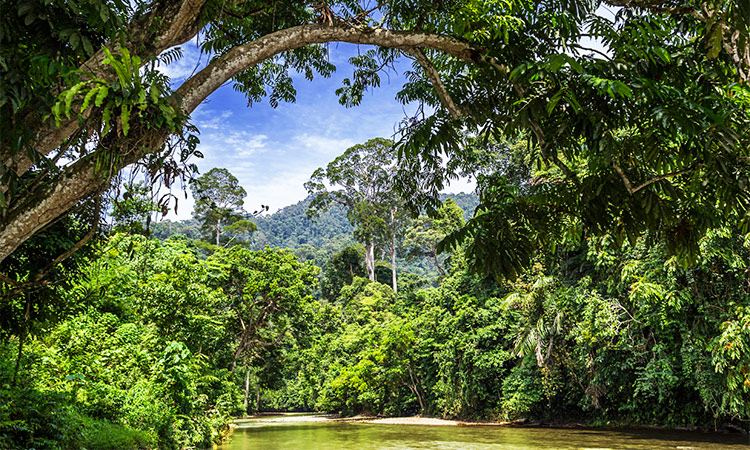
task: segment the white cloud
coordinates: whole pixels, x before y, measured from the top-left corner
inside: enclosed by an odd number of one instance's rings
[[[258,208],[261,204],[269,206],[269,213],[272,213],[284,207],[295,203],[303,199],[307,196],[307,192],[304,187],[304,183],[309,180],[312,171],[305,167],[301,167],[294,170],[286,170],[274,171],[274,169],[267,169],[267,176],[261,180],[257,178],[243,185],[248,193],[248,196],[245,202],[248,210],[253,210]]]
[[[229,164],[241,164],[244,159],[267,151],[266,144],[268,137],[263,134],[255,134],[245,131],[230,131],[226,132],[211,132],[202,134],[200,138],[201,142],[197,148],[205,155],[205,159],[201,160],[204,164],[198,163],[202,166],[206,165],[205,162],[212,162],[222,163],[231,170]]]
[[[469,193],[474,192],[477,186],[476,181],[472,178],[460,177],[462,178],[447,181],[448,186],[440,192],[444,193]]]
[[[297,148],[301,147],[307,150],[308,154],[316,155],[331,156],[335,157],[341,154],[347,149],[357,143],[350,138],[331,138],[326,136],[312,135],[304,132],[303,134],[294,136],[292,139]]]
[[[233,114],[233,112],[228,110],[219,112],[203,108],[199,108],[190,116],[194,124],[202,131],[207,129],[216,130],[226,127],[226,122]]]

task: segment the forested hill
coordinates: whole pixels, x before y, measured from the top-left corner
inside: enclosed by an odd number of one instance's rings
[[[313,198],[309,197],[299,202],[286,207],[272,214],[252,219],[258,227],[249,240],[252,249],[260,249],[265,246],[295,249],[305,245],[310,245],[314,247],[322,247],[331,242],[342,239],[351,240],[353,228],[347,219],[346,212],[341,206],[335,205],[331,210],[312,220],[307,218],[306,212]]]
[[[246,238],[252,249],[261,249],[266,246],[292,249],[325,250],[331,254],[354,242],[352,235],[353,229],[347,218],[345,210],[341,206],[336,206],[316,219],[307,219],[306,212],[313,198],[309,197],[299,202],[286,207],[272,214],[251,219],[257,226],[257,230]],[[165,239],[174,234],[183,234],[195,240],[200,237],[197,221],[191,219],[176,222],[165,221],[152,225],[152,236],[161,239]],[[473,193],[461,193],[459,194],[445,194],[441,196],[441,201],[451,197],[464,211],[464,219],[470,218],[478,204],[478,196]]]
[[[338,243],[352,240],[353,228],[347,219],[346,212],[342,207],[337,205],[316,219],[307,219],[306,212],[313,198],[309,197],[299,202],[286,207],[273,214],[254,219],[258,229],[249,240],[253,249],[260,249],[266,246],[295,249],[307,245],[320,248],[332,243]],[[461,194],[446,194],[441,197],[442,201],[451,197],[465,212],[465,220],[471,216],[478,203],[478,197],[474,194],[459,193]]]

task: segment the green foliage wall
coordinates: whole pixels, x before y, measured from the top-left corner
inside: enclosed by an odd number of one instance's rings
[[[284,375],[294,382],[267,397],[276,408],[321,409],[328,412],[388,414],[429,414],[444,417],[507,419],[529,418],[553,421],[579,420],[598,424],[631,423],[679,426],[720,424],[749,418],[750,386],[748,364],[750,288],[746,274],[750,264],[750,238],[725,230],[703,239],[704,256],[698,265],[686,270],[646,240],[618,252],[604,240],[589,240],[586,245],[541,259],[517,281],[501,283],[469,274],[459,255],[453,261],[452,271],[439,287],[395,296],[385,286],[359,279],[341,290],[337,306],[328,305],[316,311],[315,323],[327,323],[284,351],[294,354]],[[302,386],[310,389],[305,397],[294,397],[282,392]]]
[[[59,292],[61,303],[77,303],[76,312],[55,323],[50,323],[26,339],[17,376],[15,372],[19,336],[11,335],[0,343],[0,448],[14,448],[14,443],[24,442],[41,449],[94,448],[112,449],[209,447],[225,437],[232,414],[243,414],[242,374],[233,372],[239,338],[237,315],[246,297],[233,297],[229,282],[233,261],[244,256],[246,276],[238,288],[282,305],[285,320],[300,329],[298,317],[304,312],[317,270],[309,265],[301,265],[291,253],[268,249],[258,252],[238,248],[214,254],[209,260],[200,259],[197,249],[180,236],[162,242],[135,235],[115,235],[102,245],[99,258],[92,259],[67,292]],[[283,324],[279,312],[268,315],[275,321],[257,320],[252,338],[261,338]],[[293,295],[292,281],[298,280],[300,295]]]

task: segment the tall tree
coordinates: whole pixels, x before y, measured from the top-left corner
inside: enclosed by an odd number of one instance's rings
[[[225,227],[241,220],[245,214],[243,210],[244,200],[246,193],[245,189],[239,185],[239,181],[226,168],[214,168],[192,181],[190,186],[195,202],[193,217],[201,223],[202,230],[212,237],[216,246],[220,245],[220,240]],[[252,232],[253,227],[247,227]]]
[[[290,251],[267,248],[256,252],[238,247],[222,250],[212,255],[210,262],[220,269],[217,279],[230,301],[230,309],[236,320],[233,325],[236,342],[230,369],[234,371],[240,361],[259,347],[268,347],[279,343],[294,325],[298,325],[306,304],[312,300],[311,292],[316,284],[316,279],[319,269],[310,263],[300,263]]]
[[[376,138],[349,148],[326,167],[317,169],[305,186],[308,191],[314,198],[308,210],[308,216],[314,217],[329,209],[334,203],[346,207],[348,220],[355,226],[355,236],[365,247],[365,263],[368,279],[375,281],[375,241],[386,232],[387,226],[383,213],[388,201],[392,195],[393,186],[390,175],[394,157],[392,141],[382,138]],[[326,186],[326,182],[339,190],[329,190]]]
[[[396,261],[399,244],[404,235],[409,218],[409,214],[399,193],[394,189],[390,189],[381,204],[380,212],[384,217],[384,226],[379,240],[384,250],[388,255],[390,260],[391,274],[391,286],[394,292],[398,292],[397,266]],[[388,176],[391,180],[395,171],[395,166],[390,169]]]

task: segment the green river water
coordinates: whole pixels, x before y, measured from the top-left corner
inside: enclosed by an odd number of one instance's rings
[[[645,430],[587,429],[475,426],[467,427],[337,423],[298,422],[276,423],[248,421],[240,424],[233,434],[230,442],[218,448],[224,450],[365,450],[385,449],[394,450],[419,449],[444,450],[510,450],[555,449],[599,450],[608,449],[636,449],[727,450],[750,449],[747,437],[714,433],[659,431]]]

